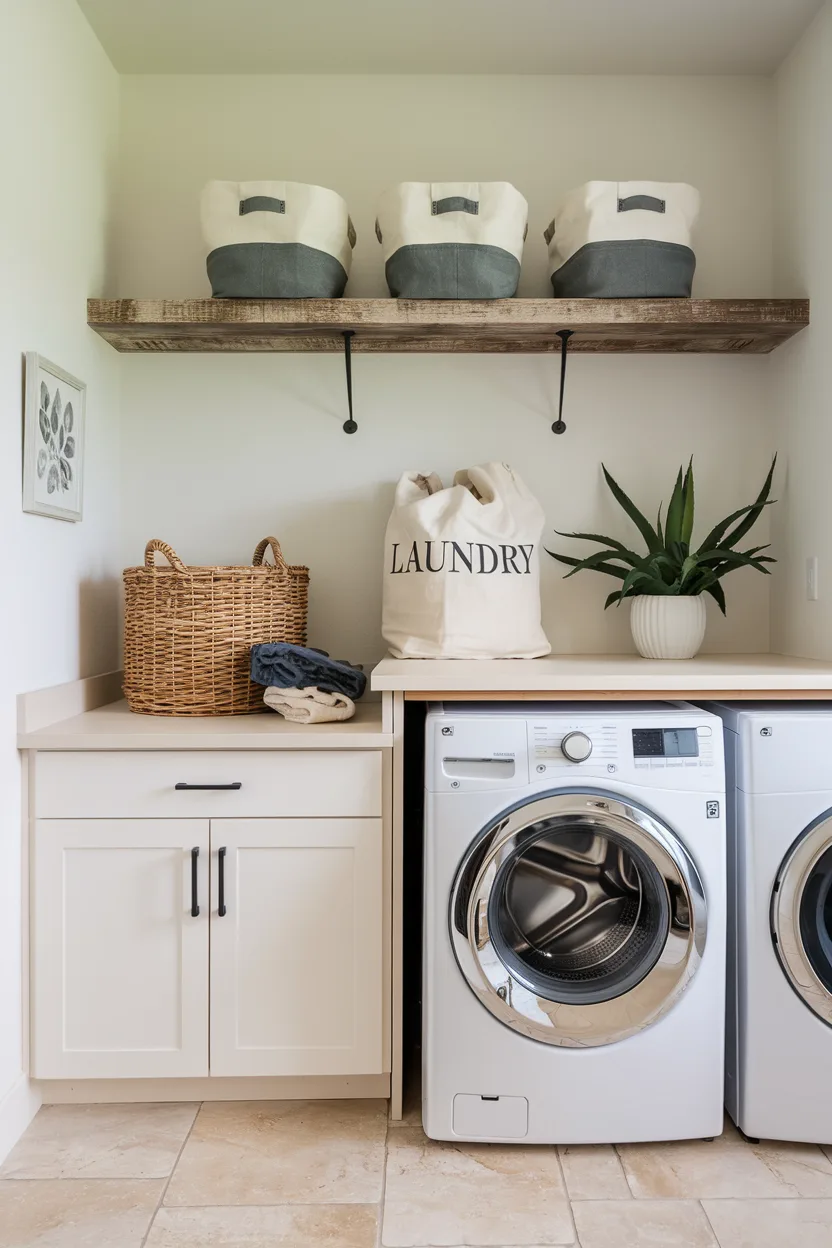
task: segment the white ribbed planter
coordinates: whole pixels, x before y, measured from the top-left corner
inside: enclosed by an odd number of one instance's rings
[[[706,622],[705,604],[702,596],[643,595],[632,598],[631,613],[631,631],[637,650],[643,657],[653,659],[686,659],[696,656],[704,638]]]

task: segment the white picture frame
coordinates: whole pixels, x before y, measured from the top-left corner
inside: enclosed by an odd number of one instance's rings
[[[25,382],[23,448],[23,511],[71,522],[81,522],[83,514],[84,445],[86,384],[35,352],[25,354]]]

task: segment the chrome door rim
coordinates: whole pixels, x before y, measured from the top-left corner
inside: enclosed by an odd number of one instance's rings
[[[771,906],[771,928],[775,952],[791,986],[807,1007],[826,1024],[832,1026],[832,996],[814,970],[805,947],[800,930],[801,906],[806,885],[816,864],[832,844],[832,812],[826,811],[804,829],[788,851],[779,868],[772,893]]]
[[[687,988],[700,963],[705,946],[707,917],[704,889],[693,859],[673,832],[652,815],[624,799],[599,791],[583,789],[550,793],[506,811],[495,819],[468,849],[458,869],[451,892],[449,918],[451,942],[461,972],[482,1005],[503,1024],[529,1038],[560,1047],[596,1047],[620,1041],[647,1028],[666,1015]],[[671,923],[661,953],[643,979],[623,995],[593,1004],[562,1003],[535,994],[502,960],[488,930],[488,900],[500,864],[516,851],[519,835],[541,820],[559,820],[577,816],[606,836],[612,831],[641,850],[655,866],[669,891],[682,890],[690,917],[688,928]],[[463,890],[469,891],[465,902],[464,933],[454,921]]]

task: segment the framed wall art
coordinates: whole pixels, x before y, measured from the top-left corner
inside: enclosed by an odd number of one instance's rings
[[[25,374],[23,471],[23,510],[29,512],[76,523],[82,519],[84,460],[84,435],[86,384],[34,352],[27,352]]]

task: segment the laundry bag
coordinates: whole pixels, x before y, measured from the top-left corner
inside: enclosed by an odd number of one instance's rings
[[[549,251],[549,268],[555,297],[654,298],[690,296],[696,260],[691,245],[691,232],[698,216],[700,201],[698,190],[686,184],[639,181],[617,182],[593,181],[573,191],[561,201],[544,235]]]
[[[392,187],[381,196],[376,223],[376,234],[384,250],[386,280],[391,294],[395,297],[449,299],[494,299],[514,296],[518,285],[523,248],[527,230],[528,203],[511,184],[504,182],[470,183],[435,183],[405,182]]]
[[[436,474],[406,473],[399,481],[385,539],[382,631],[393,655],[399,658],[532,658],[548,654],[551,648],[541,626],[539,547],[544,525],[543,509],[514,471],[503,463],[490,463],[456,473],[452,487],[446,489]]]
[[[335,192],[323,187],[291,182],[261,181],[244,182],[212,181],[202,190],[201,211],[203,235],[208,250],[207,269],[214,297],[230,298],[269,298],[342,297],[348,278],[356,235],[344,200]]]

